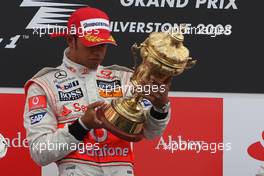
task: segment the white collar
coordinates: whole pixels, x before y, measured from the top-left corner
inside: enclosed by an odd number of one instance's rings
[[[67,69],[70,71],[79,75],[90,74],[88,73],[96,72],[96,70],[90,70],[86,67],[77,63],[74,62],[67,57],[66,53],[70,52],[69,51],[69,48],[66,48],[64,51],[63,60],[63,64],[66,68]]]

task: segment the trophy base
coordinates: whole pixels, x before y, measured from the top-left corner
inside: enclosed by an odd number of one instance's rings
[[[118,137],[124,140],[131,142],[137,142],[143,139],[144,138],[143,134],[143,130],[138,134],[133,134],[125,133],[124,131],[120,130],[117,128],[104,117],[100,120],[103,122],[105,128],[113,134]]]
[[[104,112],[104,115],[101,119],[106,129],[107,129],[114,134],[114,135],[127,141],[135,142],[141,140],[143,137],[143,126],[145,121],[145,117],[143,109],[141,106],[141,104],[136,101],[135,102],[133,97],[127,98],[122,98],[112,100],[111,105],[107,106]]]

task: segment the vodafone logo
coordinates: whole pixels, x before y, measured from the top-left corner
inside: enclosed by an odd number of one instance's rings
[[[47,103],[46,96],[44,95],[40,95],[31,97],[28,99],[29,103],[29,111],[36,109],[46,108],[47,107]]]
[[[39,102],[39,98],[37,97],[33,97],[32,102],[33,105],[37,105]]]
[[[248,154],[253,158],[261,161],[264,161],[264,130],[262,133],[262,139],[259,141],[254,143],[249,146],[247,152],[248,150]]]
[[[96,130],[92,129],[90,132],[90,134],[94,140],[95,141],[99,143],[102,142],[106,141],[107,137],[107,130],[102,128],[103,129],[94,129]]]

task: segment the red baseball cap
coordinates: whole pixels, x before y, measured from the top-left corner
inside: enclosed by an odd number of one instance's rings
[[[109,19],[108,15],[104,12],[98,9],[90,7],[85,7],[83,8],[78,9],[72,13],[68,21],[67,28],[64,28],[63,31],[58,32],[60,33],[54,33],[49,36],[54,37],[58,37],[72,35],[77,35],[82,43],[86,46],[91,47],[89,46],[94,46],[107,43],[117,45],[115,40],[114,39],[111,34],[110,27]]]

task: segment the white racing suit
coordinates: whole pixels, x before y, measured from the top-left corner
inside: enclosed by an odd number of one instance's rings
[[[29,143],[31,158],[38,164],[42,166],[55,162],[59,167],[59,176],[133,176],[133,156],[132,143],[128,142],[117,137],[104,129],[93,129],[86,131],[78,120],[84,114],[87,109],[87,105],[100,100],[110,103],[112,99],[128,95],[127,90],[123,86],[129,84],[132,73],[130,69],[116,65],[107,67],[99,66],[97,71],[90,71],[85,67],[75,63],[68,59],[64,53],[63,64],[56,68],[45,68],[40,71],[31,79],[25,84],[26,101],[24,115],[24,125],[27,132],[27,139]],[[148,101],[141,102],[146,106],[147,119],[144,128],[144,137],[151,139],[162,134],[168,122],[170,117],[169,113],[160,113],[155,110]],[[115,84],[123,88],[118,90],[106,90]]]

